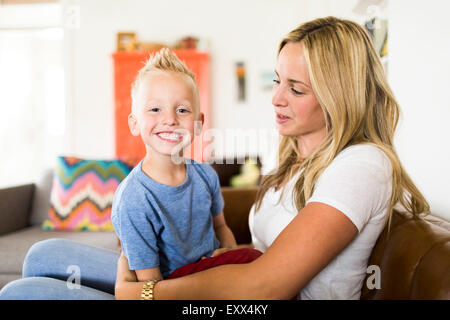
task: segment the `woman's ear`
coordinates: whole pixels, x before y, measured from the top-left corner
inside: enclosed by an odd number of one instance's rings
[[[139,133],[139,128],[138,123],[136,117],[133,113],[130,113],[128,117],[128,123],[130,131],[133,136],[139,136],[140,132]]]

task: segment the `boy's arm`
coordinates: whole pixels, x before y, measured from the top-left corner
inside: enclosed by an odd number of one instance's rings
[[[249,243],[247,244],[241,244],[237,245],[237,249],[244,248],[252,248],[253,250],[254,246],[253,243]]]
[[[158,279],[159,280],[163,280],[163,277],[158,266],[154,268],[144,269],[138,270],[134,270],[134,274],[136,275],[135,279],[129,281],[145,281]],[[121,254],[121,259],[125,258],[125,256],[122,250],[121,246],[120,239],[118,240],[119,246],[119,250]],[[128,261],[127,259],[127,265],[129,269]]]
[[[154,268],[138,270],[135,270],[135,271],[137,278],[138,281],[159,280],[163,280],[163,277],[160,271],[160,267],[156,267]]]
[[[118,300],[126,300],[131,299],[131,296],[134,295],[133,299],[140,299],[140,292],[142,291],[142,287],[145,282],[149,280],[159,279],[162,280],[163,278],[158,276],[158,274],[161,275],[159,268],[155,268],[142,270],[136,270],[134,271],[129,269],[128,260],[122,252],[118,261],[117,270],[117,274],[115,286],[115,298]],[[140,280],[136,273],[141,273]]]
[[[233,234],[231,230],[227,225],[225,220],[223,210],[222,212],[213,218],[214,231],[215,231],[216,236],[220,243],[221,248],[228,248],[233,249],[237,247],[237,244]]]
[[[117,233],[119,249],[120,247],[121,256],[125,257],[125,252],[133,256],[135,261],[139,257],[137,264],[143,267],[151,261],[151,265],[155,265],[155,260],[157,260],[156,238],[153,232],[153,228],[148,228],[148,221],[145,214],[140,210],[135,210],[134,215],[130,215],[124,210],[120,216],[120,224],[114,219],[112,219],[114,227],[116,231],[121,230],[120,235],[125,238],[121,239],[119,237],[119,233]],[[159,267],[144,269],[136,269],[137,267],[133,270],[137,281],[162,280],[163,278]],[[132,249],[123,250],[122,245],[126,246],[127,243],[133,243]],[[130,266],[127,259],[128,269]],[[143,250],[138,250],[137,248],[141,248]],[[148,241],[143,241],[144,238]]]

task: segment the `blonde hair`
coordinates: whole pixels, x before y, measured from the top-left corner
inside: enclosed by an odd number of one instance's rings
[[[256,211],[260,208],[263,196],[270,188],[280,186],[303,168],[295,184],[293,197],[297,210],[301,210],[312,195],[315,183],[320,175],[330,164],[339,152],[349,146],[359,144],[371,144],[382,150],[390,160],[392,167],[392,194],[389,205],[388,218],[389,228],[394,207],[398,202],[409,212],[415,215],[422,213],[429,213],[429,205],[401,165],[393,145],[394,133],[399,119],[400,109],[389,86],[379,57],[367,32],[356,23],[331,17],[317,19],[303,24],[288,34],[279,45],[278,54],[287,43],[301,43],[302,45],[313,91],[325,115],[327,135],[323,142],[306,158],[299,157],[297,137],[281,137],[278,154],[278,167],[269,175],[263,177],[256,201]]]
[[[198,113],[200,109],[199,104],[199,96],[198,87],[195,80],[195,74],[176,56],[177,55],[167,48],[162,48],[157,52],[149,57],[143,68],[139,70],[138,74],[135,80],[132,84],[131,90],[132,104],[132,112],[136,111],[135,110],[135,104],[136,96],[138,89],[146,75],[153,71],[157,71],[158,70],[168,72],[174,72],[186,75],[191,81],[193,86],[195,102],[196,105],[195,108]]]

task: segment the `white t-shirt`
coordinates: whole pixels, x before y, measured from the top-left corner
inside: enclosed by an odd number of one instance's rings
[[[392,189],[392,168],[388,157],[377,147],[370,145],[355,145],[342,150],[320,176],[317,181],[312,196],[306,203],[315,202],[320,202],[333,207],[344,213],[354,224],[358,230],[358,234],[354,240],[300,291],[298,299],[359,299],[362,287],[367,271],[367,263],[374,245],[384,227],[388,217],[387,213]],[[266,192],[259,211],[255,214],[253,205],[249,217],[249,226],[255,248],[263,252],[270,246],[278,235],[298,213],[293,200],[292,191],[299,173],[285,185],[286,191],[282,201],[278,203],[281,194],[281,190],[276,191],[272,188]]]

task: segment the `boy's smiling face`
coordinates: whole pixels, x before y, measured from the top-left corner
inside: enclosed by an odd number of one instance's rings
[[[192,81],[188,76],[181,73],[169,71],[154,70],[148,73],[139,85],[135,98],[133,111],[129,116],[128,120],[131,133],[135,136],[140,135],[147,149],[147,154],[170,156],[185,147],[189,145],[194,137],[194,121],[201,121],[203,124],[203,116],[200,112],[199,107],[199,102]]]

